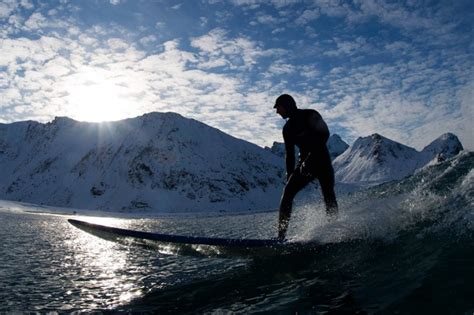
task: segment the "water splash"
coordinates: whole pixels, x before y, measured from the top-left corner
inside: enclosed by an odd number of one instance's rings
[[[389,183],[344,196],[339,199],[340,213],[336,220],[330,221],[325,214],[324,207],[321,202],[308,203],[297,209],[292,226],[296,232],[289,237],[295,241],[316,241],[324,243],[334,243],[365,239],[381,239],[385,241],[393,241],[403,232],[410,229],[417,229],[420,234],[448,228],[459,234],[473,229],[474,210],[474,153],[466,152],[453,159],[424,169],[412,176],[396,182]]]

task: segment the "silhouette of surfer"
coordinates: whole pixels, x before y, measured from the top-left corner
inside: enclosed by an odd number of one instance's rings
[[[298,192],[315,179],[319,181],[324,199],[327,214],[332,217],[336,216],[338,212],[338,207],[334,190],[334,173],[328,149],[326,143],[329,137],[329,131],[327,126],[320,114],[316,110],[308,109],[298,109],[295,101],[291,95],[283,94],[276,99],[274,107],[279,115],[284,119],[288,119],[283,128],[283,136],[285,144],[287,181],[281,199],[279,213],[278,236],[278,240],[284,240],[286,235],[292,210],[293,200]],[[295,146],[299,147],[299,156],[297,164],[295,168]]]

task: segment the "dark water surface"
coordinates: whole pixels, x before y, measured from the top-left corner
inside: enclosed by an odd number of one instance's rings
[[[327,222],[320,204],[297,205],[290,229],[290,240],[309,240],[321,242],[320,247],[287,254],[259,255],[249,258],[200,257],[162,254],[157,251],[105,241],[77,229],[67,223],[68,216],[27,213],[13,210],[8,203],[0,203],[0,311],[133,311],[169,313],[195,313],[218,312],[256,313],[260,312],[277,313],[366,314],[474,314],[474,156],[468,153],[454,162],[444,163],[407,179],[341,198],[341,215],[336,222]],[[276,212],[246,215],[211,217],[174,217],[141,219],[85,218],[92,222],[126,228],[165,233],[206,236],[269,238],[276,234]]]

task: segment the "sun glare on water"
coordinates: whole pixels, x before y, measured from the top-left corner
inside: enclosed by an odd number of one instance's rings
[[[118,120],[127,118],[135,115],[135,104],[126,95],[130,92],[127,87],[121,85],[95,73],[83,73],[77,82],[71,82],[68,86],[68,95],[67,99],[69,106],[70,117],[77,120],[81,121],[98,122]]]

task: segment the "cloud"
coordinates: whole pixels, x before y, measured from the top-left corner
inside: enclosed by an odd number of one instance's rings
[[[474,96],[474,79],[473,79],[458,90],[456,94],[456,98],[460,104],[460,109],[455,121],[453,121],[453,124],[449,130],[454,131],[460,129],[459,135],[461,141],[467,149],[474,150],[474,128],[473,124],[474,118],[474,108],[473,104]]]
[[[63,57],[59,56],[56,57],[47,61],[44,65],[41,73],[47,76],[50,76],[56,78],[69,74],[71,71],[71,65],[69,61]]]
[[[231,0],[231,3],[237,6],[244,6],[249,7],[253,9],[259,8],[262,1],[256,0]]]
[[[0,19],[4,19],[9,17],[11,14],[16,8],[18,4],[17,5],[16,1],[4,1],[0,2]]]
[[[285,62],[281,60],[278,60],[270,65],[269,69],[267,70],[267,74],[271,74],[271,76],[279,76],[281,75],[294,73],[296,70],[296,66],[293,65]]]
[[[209,19],[206,17],[201,17],[199,18],[200,22],[200,26],[203,27],[207,26],[209,22]]]
[[[275,14],[269,14],[268,12],[264,11],[259,11],[255,16],[249,24],[253,26],[263,25],[269,27],[275,27],[278,25],[283,25],[287,22],[287,18],[285,17],[278,16]],[[284,29],[284,27],[281,28]]]
[[[19,68],[26,67],[42,63],[56,56],[60,47],[62,47],[62,41],[53,37],[42,36],[37,40],[32,40],[24,38],[12,39],[0,39],[1,47],[0,62],[0,66],[6,67],[13,71]]]
[[[163,43],[164,51],[160,54],[151,55],[140,61],[138,65],[144,70],[148,71],[152,73],[164,72],[168,72],[171,74],[176,74],[185,70],[188,63],[196,61],[195,56],[191,53],[179,50],[178,48],[179,42],[178,40],[174,40]]]
[[[24,8],[29,10],[34,9],[34,7],[33,3],[29,0],[21,0],[20,3],[20,5]]]
[[[83,11],[76,9],[77,16],[71,17],[72,4],[64,3],[53,9],[46,5],[37,10],[28,2],[3,1],[0,5],[0,75],[1,121],[8,122],[23,119],[49,120],[56,115],[73,115],[80,94],[96,93],[98,99],[107,99],[106,94],[100,94],[101,89],[108,91],[111,99],[125,106],[130,117],[151,111],[174,111],[209,124],[233,135],[264,145],[281,139],[280,129],[284,122],[274,112],[272,105],[276,96],[285,92],[293,95],[301,107],[317,108],[329,123],[332,132],[339,132],[349,142],[359,136],[377,132],[407,144],[420,148],[444,132],[461,133],[462,142],[473,149],[472,136],[472,57],[466,44],[468,35],[455,33],[444,12],[437,7],[427,8],[423,5],[410,7],[391,2],[362,0],[354,2],[316,0],[310,3],[286,1],[235,1],[231,8],[225,1],[214,5],[220,6],[213,16],[203,18],[203,12],[196,12],[194,28],[182,33],[173,33],[171,20],[161,16],[154,18],[147,24],[131,29],[127,25],[100,19],[100,23],[88,25],[74,19]],[[322,30],[318,24],[329,17],[338,26]],[[252,22],[256,26],[231,28],[236,23]],[[368,26],[377,28],[377,32],[369,34],[362,32]],[[224,16],[227,24],[208,29],[219,21]]]
[[[330,17],[347,17],[349,20],[354,21],[359,19],[358,15],[356,10],[351,7],[351,5],[343,1],[334,1],[320,0],[316,0],[312,3],[319,9],[321,13],[326,15]]]
[[[128,48],[129,46],[129,44],[123,40],[118,38],[112,38],[107,40],[107,43],[110,48],[117,51],[122,51]]]
[[[217,28],[204,35],[197,37],[191,39],[191,46],[199,50],[199,66],[204,69],[208,69],[218,66],[226,66],[232,70],[250,70],[256,63],[259,58],[268,55],[269,52],[264,50],[260,45],[260,44],[245,37],[229,38],[225,29]]]
[[[36,12],[32,14],[25,23],[25,25],[26,29],[30,31],[39,29],[43,27],[47,24],[47,20],[46,19],[41,13]]]
[[[150,35],[143,37],[138,41],[143,45],[149,45],[153,43],[156,43],[158,39],[157,38],[155,35]]]
[[[259,8],[262,4],[267,4],[269,3],[277,8],[280,8],[294,4],[299,2],[299,0],[269,0],[271,1],[265,0],[231,0],[231,3],[237,6],[241,6],[248,7],[255,9]]]
[[[198,61],[195,55],[180,49],[180,42],[176,40],[165,43],[163,52],[148,56],[133,66],[133,73],[128,74],[130,81],[138,85],[130,88],[136,92],[140,91],[142,103],[147,102],[142,108],[148,110],[169,110],[178,112],[188,117],[197,119],[238,137],[249,139],[257,143],[265,143],[265,139],[270,135],[280,136],[280,132],[274,130],[274,124],[261,124],[260,120],[271,121],[279,120],[270,105],[274,100],[275,91],[271,89],[267,91],[249,91],[248,81],[238,77],[204,71],[200,68],[194,69]],[[242,124],[236,124],[235,121],[243,121],[248,128],[242,128]],[[206,41],[206,49],[211,47]]]
[[[277,28],[276,28],[271,31],[272,34],[276,34],[284,32],[286,29],[287,28],[281,27]]]
[[[79,34],[78,38],[78,42],[82,45],[86,46],[95,47],[99,45],[99,41],[96,38],[86,34]]]
[[[307,64],[309,65],[304,65],[299,67],[299,73],[304,77],[307,79],[315,79],[321,75],[321,73],[317,68],[315,65]]]
[[[351,141],[358,137],[377,132],[393,139],[416,147],[420,149],[444,132],[453,132],[457,131],[464,135],[469,134],[468,119],[472,120],[472,111],[467,110],[472,103],[469,99],[469,89],[473,84],[468,74],[454,74],[455,66],[445,66],[443,72],[432,68],[433,61],[430,57],[420,56],[408,62],[401,60],[391,66],[382,64],[354,67],[350,70],[337,68],[327,76],[329,89],[325,87],[319,97],[326,105],[327,111],[326,116],[332,126],[348,131],[347,140]],[[454,77],[466,77],[466,84],[454,88],[448,79]]]
[[[279,21],[278,19],[270,15],[266,15],[266,14],[257,17],[257,21],[262,24],[266,24],[270,25],[278,23]]]
[[[312,9],[308,10],[304,10],[304,11],[295,21],[296,24],[299,25],[305,25],[310,22],[319,18],[320,17],[320,13],[319,9]]]
[[[220,49],[224,46],[223,42],[226,32],[224,29],[218,29],[216,28],[207,34],[200,37],[195,38],[191,39],[191,46],[198,48],[202,51],[208,53],[214,52],[215,50]]]
[[[166,25],[166,23],[160,21],[155,23],[155,28],[157,29],[161,29],[165,27]]]
[[[8,26],[5,30],[9,33],[13,32],[13,30],[15,30],[19,29],[23,26],[24,22],[24,20],[21,16],[17,15],[13,14],[15,15],[11,15],[8,19]]]
[[[362,12],[367,15],[372,15],[378,17],[382,22],[405,29],[417,30],[418,29],[434,29],[434,27],[439,26],[432,17],[428,18],[421,15],[421,12],[414,10],[410,10],[398,3],[389,3],[384,1],[370,0],[357,1]]]
[[[384,48],[385,50],[394,54],[401,55],[405,55],[411,52],[413,52],[413,46],[410,44],[404,41],[393,41],[386,44],[385,44]]]
[[[344,40],[336,37],[332,39],[336,46],[336,49],[328,50],[324,52],[325,55],[334,57],[335,56],[350,56],[358,54],[370,53],[369,54],[374,52],[373,46],[367,42],[367,40],[363,37],[357,37],[351,40]]]

